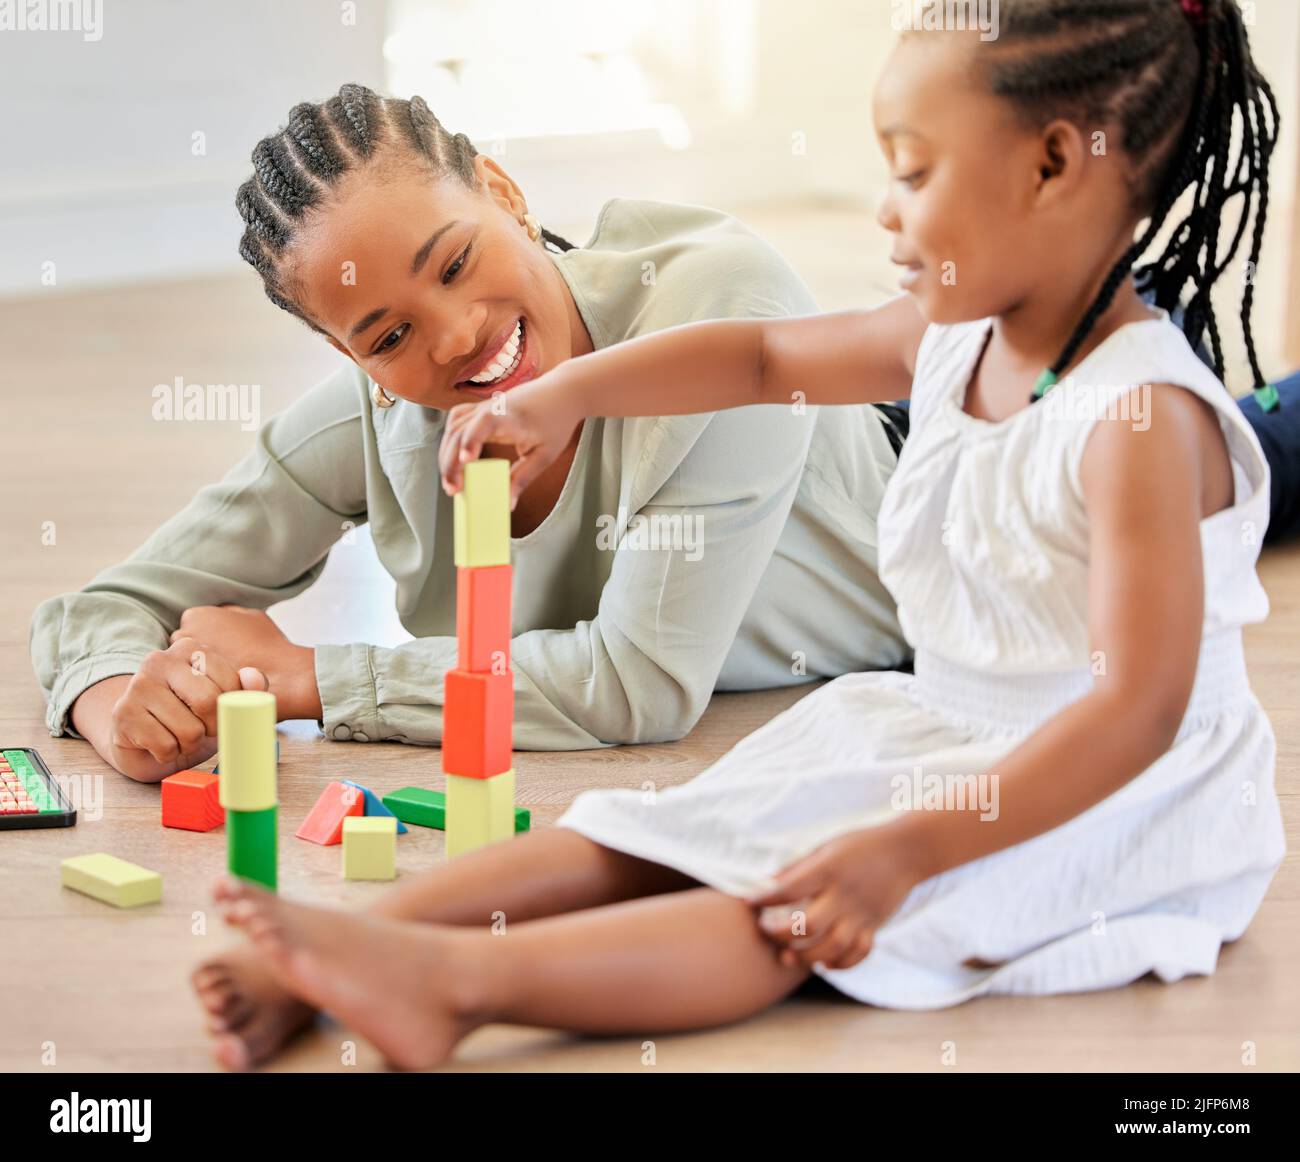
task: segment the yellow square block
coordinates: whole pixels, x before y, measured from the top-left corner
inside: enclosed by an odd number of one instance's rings
[[[160,901],[162,897],[162,875],[105,853],[95,853],[66,859],[61,864],[61,880],[63,886],[120,908],[129,908]]]
[[[352,880],[393,880],[396,874],[396,818],[389,816],[351,816],[344,818],[342,836],[342,865],[344,878]]]
[[[497,775],[483,779],[447,774],[446,807],[446,856],[450,858],[493,842],[510,838],[514,833],[515,772],[513,768]]]
[[[465,464],[463,475],[463,489],[453,497],[454,558],[456,567],[482,567],[508,564],[510,559],[510,462],[504,459],[481,459]]]

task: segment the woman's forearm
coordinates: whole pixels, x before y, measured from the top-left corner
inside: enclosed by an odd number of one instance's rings
[[[905,823],[922,852],[921,863],[928,877],[1030,839],[1062,825],[1123,787],[1166,752],[1174,736],[1173,716],[1156,711],[1144,713],[1142,707],[1110,693],[1087,695],[1059,714],[1010,753],[996,768],[976,776],[975,787],[965,784],[961,809],[917,810]],[[914,789],[914,802],[923,802],[920,794],[929,788]],[[952,804],[945,785],[944,806]],[[915,777],[924,780],[927,773],[918,771]]]

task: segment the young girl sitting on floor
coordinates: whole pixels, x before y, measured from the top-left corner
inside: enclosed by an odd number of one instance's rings
[[[230,880],[217,889],[228,920],[246,930],[262,960],[196,975],[224,1061],[237,1066],[266,1057],[313,1006],[330,1011],[403,1067],[434,1066],[477,1025],[501,1021],[605,1034],[681,1031],[737,1020],[778,1002],[815,971],[847,995],[874,1004],[929,1009],[988,993],[1044,994],[1117,986],[1153,971],[1165,981],[1213,971],[1220,945],[1242,935],[1285,850],[1273,780],[1274,738],[1244,670],[1241,629],[1268,611],[1254,567],[1267,518],[1268,472],[1256,439],[1222,384],[1188,345],[1208,333],[1221,377],[1222,359],[1209,294],[1243,237],[1218,254],[1224,202],[1240,193],[1243,221],[1255,212],[1249,259],[1258,262],[1277,109],[1253,64],[1236,0],[1004,0],[1001,38],[984,43],[975,32],[913,32],[902,37],[877,88],[873,113],[894,178],[880,212],[908,293],[877,310],[797,319],[724,321],[683,326],[576,359],[492,402],[453,411],[442,451],[447,488],[488,440],[517,447],[516,488],[542,470],[583,415],[661,415],[741,406],[819,404],[912,398],[912,432],[880,513],[880,565],[915,651],[915,673],[853,674],[831,682],[770,722],[693,781],[649,797],[632,790],[590,790],[551,828],[476,851],[398,887],[372,915],[308,909]],[[1136,296],[1132,270],[1190,186],[1194,203],[1147,274],[1158,290],[1155,311]],[[1167,314],[1191,283],[1183,332]],[[1242,319],[1253,368],[1248,281]],[[508,918],[506,939],[488,930],[494,912]]]

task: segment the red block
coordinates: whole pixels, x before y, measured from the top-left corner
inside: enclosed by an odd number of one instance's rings
[[[336,781],[330,783],[321,794],[312,810],[296,833],[296,837],[325,846],[341,844],[343,821],[347,816],[360,816],[364,814],[364,794],[357,789]]]
[[[442,772],[466,777],[487,778],[510,769],[512,762],[513,687],[511,674],[476,673],[454,668],[445,673],[442,760]]]
[[[180,829],[207,832],[223,824],[225,815],[218,798],[219,776],[210,772],[195,770],[188,770],[171,775],[162,781],[161,805],[163,826]]]
[[[457,568],[457,613],[458,669],[477,673],[507,672],[510,664],[512,567],[507,565]]]

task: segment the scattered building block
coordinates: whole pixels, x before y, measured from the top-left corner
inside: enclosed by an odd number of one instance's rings
[[[219,780],[217,774],[196,770],[175,773],[164,779],[161,785],[161,820],[164,827],[206,832],[220,826],[224,821],[225,814],[219,800]]]
[[[342,842],[343,821],[350,816],[362,817],[364,813],[365,796],[357,787],[348,785],[340,781],[333,781],[325,788],[313,808],[296,833],[296,837],[322,845],[336,845]]]
[[[342,866],[344,878],[352,880],[392,880],[396,874],[396,851],[397,819],[391,815],[379,816],[348,817],[343,822],[342,837]]]
[[[451,858],[479,847],[511,837],[514,832],[514,815],[515,771],[511,768],[504,772],[487,778],[469,778],[457,775],[447,775],[446,810],[446,856]]]
[[[475,673],[458,669],[446,671],[444,685],[444,722],[442,752],[443,773],[472,778],[484,778],[500,774],[511,768],[512,758],[513,683],[512,674]]]
[[[509,564],[510,538],[510,464],[506,459],[479,459],[465,464],[463,471],[463,488],[453,496],[454,561],[457,567],[497,566]]]
[[[120,908],[129,908],[160,901],[162,897],[162,875],[103,852],[63,859],[61,866],[61,881],[63,886]]]
[[[458,568],[457,573],[457,616],[458,668],[465,671],[501,674],[509,671],[512,624],[511,609],[512,583],[512,567],[508,565],[478,568]]]
[[[276,891],[278,879],[277,838],[277,778],[276,699],[272,693],[261,691],[231,691],[218,696],[219,794],[220,804],[227,813],[227,864],[230,874]]]
[[[444,792],[415,787],[405,787],[384,796],[383,802],[398,819],[414,825],[441,830],[445,828],[445,797]]]
[[[395,817],[393,812],[387,808],[378,796],[368,788],[351,780],[340,780],[346,785],[354,788],[362,793],[364,797],[363,816],[368,817],[375,816],[379,817],[390,816]],[[397,834],[403,834],[407,833],[407,828],[399,821],[397,827]]]
[[[445,792],[412,786],[403,788],[384,796],[383,802],[397,818],[411,824],[439,830],[445,829]],[[530,810],[519,807],[514,807],[514,831],[518,833],[530,830]]]

